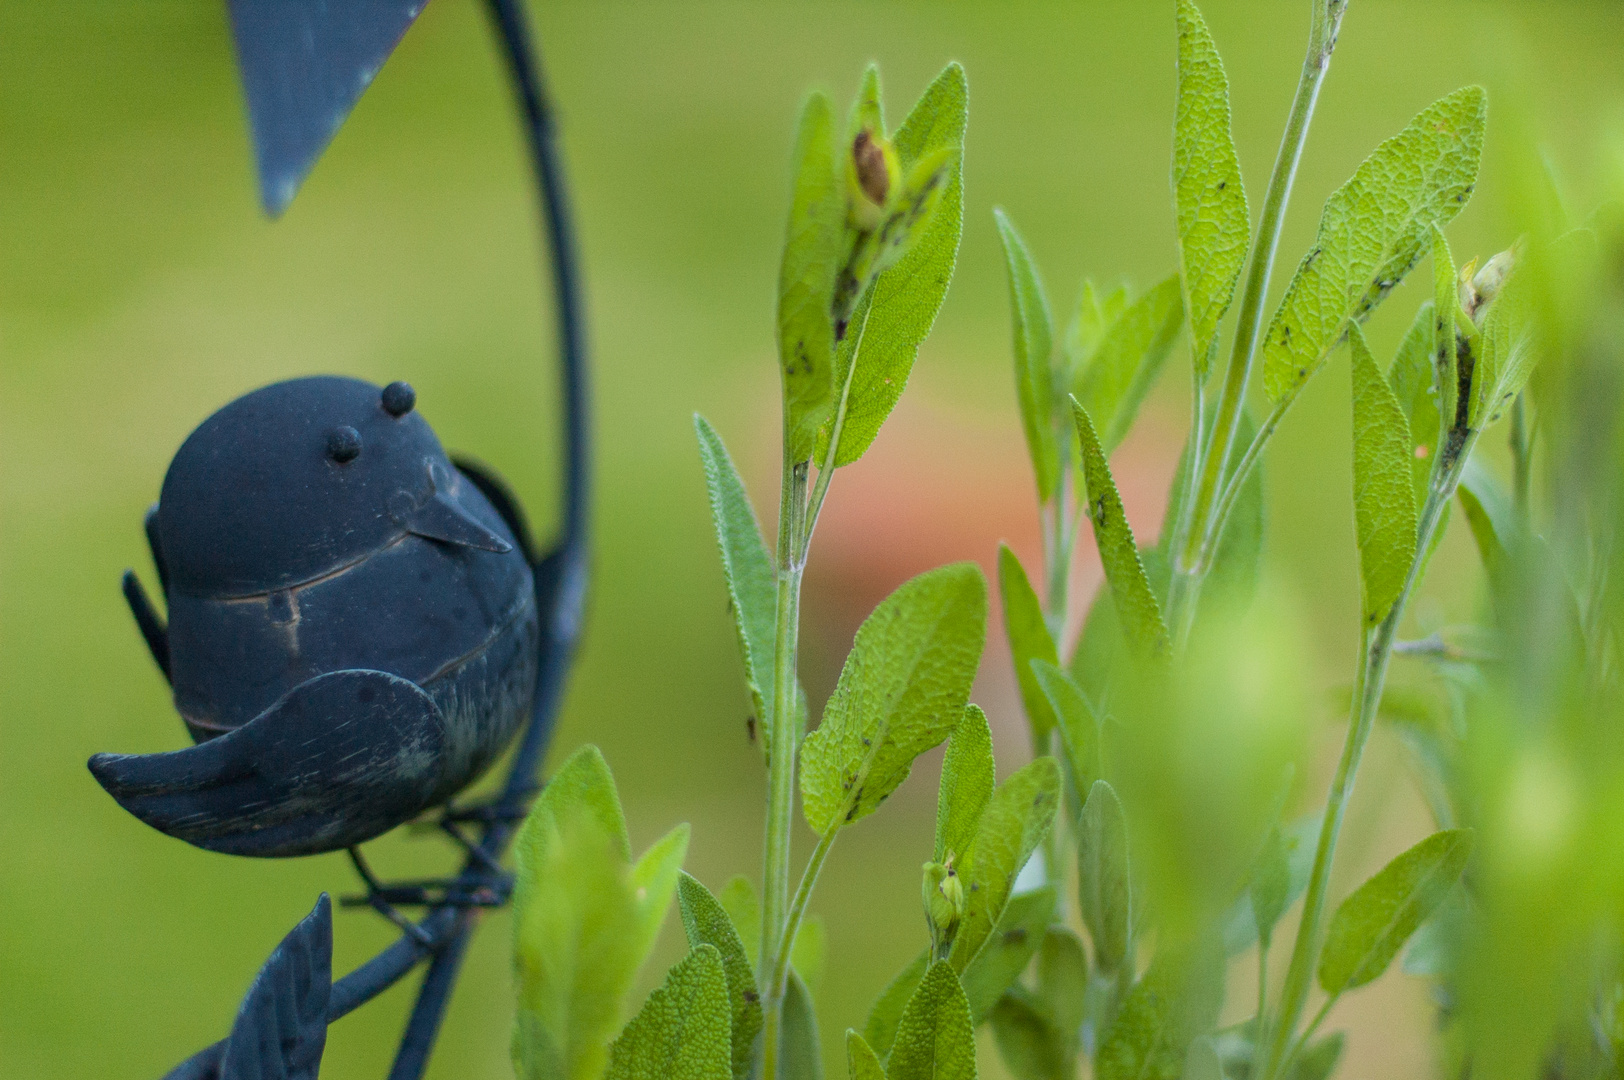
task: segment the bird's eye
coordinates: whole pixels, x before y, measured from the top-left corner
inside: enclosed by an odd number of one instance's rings
[[[383,389],[381,397],[382,408],[392,417],[398,418],[413,410],[415,403],[415,391],[407,382],[396,381],[389,384]]]
[[[361,437],[355,428],[347,425],[341,425],[331,430],[327,437],[327,455],[336,463],[345,464],[355,459],[360,453],[362,448]]]

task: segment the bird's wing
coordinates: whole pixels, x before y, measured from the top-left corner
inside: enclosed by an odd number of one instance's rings
[[[404,678],[373,670],[344,670],[317,677],[298,686],[243,727],[188,749],[149,755],[97,754],[88,764],[95,777],[124,808],[154,828],[207,850],[266,857],[310,854],[346,848],[375,837],[425,809],[435,785],[446,727],[439,709],[423,690]]]

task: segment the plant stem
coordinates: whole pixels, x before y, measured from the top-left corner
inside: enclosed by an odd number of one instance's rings
[[[1206,573],[1217,521],[1212,511],[1223,482],[1256,353],[1262,315],[1285,213],[1320,89],[1331,58],[1348,0],[1312,0],[1311,32],[1304,64],[1263,204],[1258,230],[1251,249],[1230,362],[1209,436],[1206,441],[1190,513],[1190,528],[1173,560],[1174,586],[1170,588],[1170,599],[1178,597],[1178,607],[1169,612],[1177,645],[1186,641],[1193,623],[1201,585]]]
[[[791,461],[786,453],[784,461],[779,518],[776,630],[772,714],[769,732],[769,786],[764,848],[762,937],[760,982],[763,986],[766,1035],[763,1078],[775,1078],[783,995],[769,980],[778,963],[778,943],[786,917],[789,881],[790,831],[793,818],[795,778],[795,758],[800,736],[796,706],[799,597],[804,563],[797,556],[804,527],[809,463]]]
[[[1306,897],[1267,1057],[1261,1078],[1271,1080],[1281,1075],[1290,1061],[1293,1035],[1308,996],[1321,945],[1321,927],[1337,841],[1360,761],[1376,716],[1398,626],[1425,563],[1434,534],[1457,485],[1461,470],[1471,450],[1471,439],[1453,465],[1435,476],[1418,522],[1416,551],[1400,594],[1382,621],[1364,634],[1348,734],[1328,796]]]
[[[779,941],[778,958],[772,973],[772,993],[781,1001],[786,988],[794,942],[812,892],[824,862],[840,829],[838,824],[831,827],[827,835],[820,838],[804,870]]]

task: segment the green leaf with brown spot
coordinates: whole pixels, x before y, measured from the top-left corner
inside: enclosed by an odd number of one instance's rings
[[[1372,356],[1361,331],[1354,325],[1350,332],[1353,390],[1353,463],[1356,536],[1360,560],[1364,621],[1367,628],[1383,621],[1401,595],[1417,550],[1416,506],[1411,477],[1412,442],[1404,413]]]
[[[995,791],[982,814],[976,837],[958,873],[966,893],[966,909],[949,956],[955,971],[963,972],[986,942],[1002,916],[1017,875],[1052,827],[1060,796],[1060,776],[1057,762],[1051,757],[1041,757],[1016,771]]]
[[[820,837],[869,814],[907,778],[914,758],[948,738],[961,720],[984,643],[987,587],[977,566],[964,562],[930,571],[909,581],[879,605],[860,628],[819,727],[806,738],[801,749],[801,788],[805,818]]]
[[[1132,652],[1140,658],[1165,657],[1170,651],[1169,634],[1140,558],[1138,548],[1094,426],[1086,410],[1073,397],[1072,405],[1082,453],[1082,472],[1087,494],[1086,508],[1122,630]]]
[[[1444,97],[1415,117],[1401,132],[1382,143],[1326,202],[1314,245],[1299,266],[1271,322],[1263,343],[1264,386],[1270,401],[1278,406],[1291,401],[1356,323],[1362,322],[1426,253],[1434,227],[1448,223],[1463,209],[1475,185],[1481,154],[1487,108],[1485,91],[1469,86]]]
[[[1250,243],[1250,218],[1239,162],[1232,136],[1228,81],[1219,53],[1195,2],[1180,0],[1177,5],[1178,45],[1178,85],[1172,173],[1178,222],[1179,264],[1185,308],[1189,314],[1196,379],[1203,383],[1208,375],[1219,322],[1229,307]],[[1102,425],[1108,422],[1095,412]]]
[[[836,281],[844,255],[846,209],[843,176],[837,165],[836,130],[832,105],[824,94],[812,94],[803,110],[794,156],[795,171],[790,212],[779,277],[778,312],[778,342],[783,391],[785,447],[793,461],[809,460],[815,447],[818,429],[826,422],[834,403],[833,362],[835,339],[832,312]]]

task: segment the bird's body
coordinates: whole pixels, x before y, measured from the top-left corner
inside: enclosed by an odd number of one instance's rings
[[[240,398],[203,423],[175,455],[149,528],[170,614],[163,644],[176,706],[199,746],[162,755],[97,755],[90,764],[98,780],[130,811],[166,833],[211,850],[262,856],[300,855],[351,847],[453,797],[488,768],[529,716],[537,674],[539,631],[535,582],[521,542],[522,522],[506,520],[474,481],[451,464],[403,383],[381,389],[359,380],[323,377],[276,384]]]

